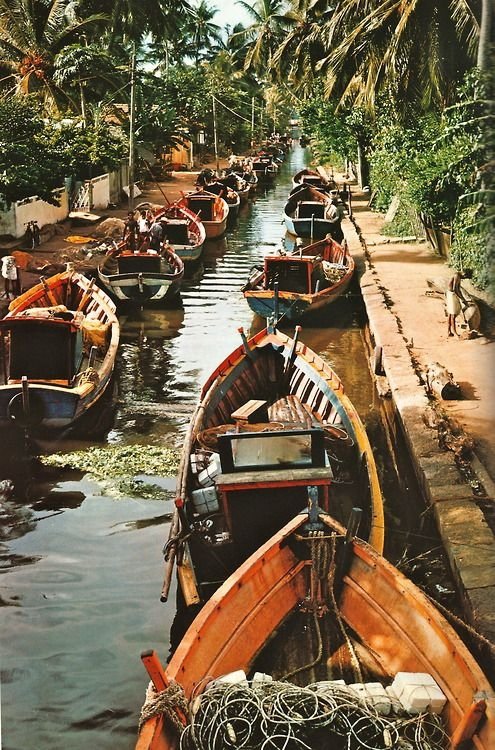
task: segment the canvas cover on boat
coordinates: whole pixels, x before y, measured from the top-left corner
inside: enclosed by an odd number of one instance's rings
[[[21,325],[11,325],[10,333],[9,379],[18,380],[25,376],[32,381],[45,381],[54,380],[70,382],[75,374],[75,364],[76,332],[70,323],[62,322],[44,321],[22,321]]]

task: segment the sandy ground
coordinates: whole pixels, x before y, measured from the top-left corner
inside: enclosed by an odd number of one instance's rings
[[[495,360],[495,316],[493,308],[485,299],[480,304],[482,314],[481,335],[470,340],[464,330],[461,337],[448,337],[444,302],[441,296],[427,296],[429,278],[442,284],[447,282],[452,273],[445,260],[434,253],[427,243],[408,243],[392,242],[382,235],[383,216],[369,209],[366,196],[354,187],[353,206],[354,220],[366,241],[369,262],[396,318],[412,356],[416,359],[420,370],[425,375],[430,364],[437,362],[446,367],[461,388],[462,396],[460,400],[442,402],[445,410],[474,439],[477,455],[495,484],[495,389],[493,376]],[[57,234],[42,243],[33,256],[33,266],[40,268],[48,264],[60,265],[70,261],[83,270],[94,268],[101,256],[82,250],[83,244],[67,242],[66,237],[77,235],[88,239],[98,236],[98,225],[77,226],[68,220],[57,227]],[[156,184],[147,183],[141,196],[135,199],[135,205],[147,201],[160,206],[178,199],[183,192],[193,188],[198,172],[175,172],[171,179]],[[124,202],[118,208],[95,214],[122,219],[127,215],[128,203]],[[21,277],[23,288],[37,282],[40,274],[21,271]],[[344,219],[344,232],[356,232],[349,219]],[[7,301],[4,297],[0,301],[5,312]]]

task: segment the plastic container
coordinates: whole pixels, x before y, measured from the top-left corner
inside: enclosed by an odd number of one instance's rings
[[[213,513],[219,510],[218,496],[215,487],[207,487],[194,490],[191,494],[194,510],[200,515],[205,515],[209,513]]]

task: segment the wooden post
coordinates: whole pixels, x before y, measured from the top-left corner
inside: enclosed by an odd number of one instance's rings
[[[134,190],[135,168],[135,86],[136,64],[136,48],[134,43],[131,58],[130,100],[129,123],[129,182],[128,186],[129,190],[128,206],[129,210],[133,210],[134,204]]]
[[[213,116],[214,138],[214,148],[216,164],[216,168],[217,176],[219,173],[219,167],[218,148],[217,127],[216,122],[216,118],[215,97],[212,93],[212,106]]]

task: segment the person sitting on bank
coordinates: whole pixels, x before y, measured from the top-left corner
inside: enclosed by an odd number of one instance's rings
[[[338,190],[334,189],[329,192],[330,200],[325,209],[325,218],[331,223],[330,232],[331,236],[336,242],[341,243],[344,239],[344,234],[341,227],[341,222],[344,216],[344,207],[340,199]]]
[[[20,279],[15,257],[11,255],[6,255],[1,260],[1,274],[4,280],[4,296],[8,298],[11,296],[15,298],[16,295],[20,294]]]

